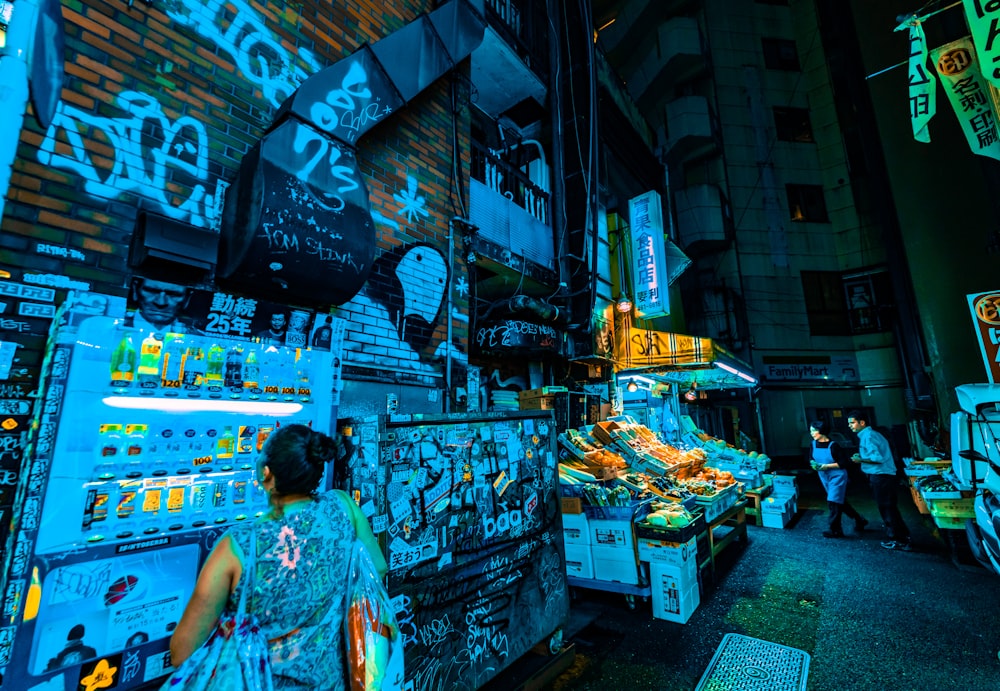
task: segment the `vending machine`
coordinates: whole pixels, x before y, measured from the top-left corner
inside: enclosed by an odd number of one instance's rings
[[[71,294],[54,323],[42,376],[41,395],[28,447],[28,461],[16,503],[20,508],[9,557],[0,645],[0,665],[5,689],[10,681],[20,689],[131,689],[155,680],[170,671],[169,639],[192,592],[201,564],[218,538],[233,524],[254,519],[267,509],[266,494],[255,484],[256,456],[267,436],[280,425],[300,422],[328,432],[333,401],[330,351],[309,349],[305,338],[267,339],[253,334],[250,318],[242,328],[246,336],[204,328],[212,324],[177,324],[175,332],[156,332],[136,318],[127,320],[125,300],[90,294]]]

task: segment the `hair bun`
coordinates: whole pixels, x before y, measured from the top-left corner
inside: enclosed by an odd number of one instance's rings
[[[336,443],[334,439],[327,434],[314,430],[309,430],[312,432],[306,442],[306,460],[312,465],[317,466],[321,466],[332,460],[335,456],[336,450]]]

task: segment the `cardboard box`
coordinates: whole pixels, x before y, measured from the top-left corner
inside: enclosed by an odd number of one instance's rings
[[[650,565],[650,577],[653,613],[654,618],[685,624],[700,604],[700,593],[696,578],[693,583],[679,575],[674,567],[654,563]]]
[[[565,551],[566,571],[567,575],[581,578],[594,579],[594,563],[590,545],[574,544],[565,544]]]
[[[577,515],[583,513],[582,500],[578,497],[561,497],[561,511],[564,516],[568,514]]]
[[[619,548],[599,545],[594,544],[590,547],[593,560],[594,579],[617,582],[633,585],[638,585],[638,564],[632,551]]]
[[[791,475],[780,475],[776,474],[771,476],[771,481],[773,493],[786,496],[791,495],[798,495],[796,480],[795,476]]]
[[[670,565],[685,569],[697,570],[697,537],[693,537],[685,542],[680,543],[642,538],[638,539],[638,552],[640,561]]]
[[[591,534],[590,523],[585,514],[562,514],[564,543],[570,544],[591,545]]]
[[[623,519],[619,520],[590,519],[590,541],[593,546],[601,546],[616,549],[629,554],[634,562],[634,537],[632,521]]]
[[[761,501],[761,522],[763,527],[783,529],[789,524],[794,514],[793,507],[795,500],[791,497],[776,496],[772,494],[771,496]]]

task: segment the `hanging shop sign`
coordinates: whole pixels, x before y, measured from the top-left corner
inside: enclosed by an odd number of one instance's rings
[[[631,252],[630,257],[630,272],[632,279],[633,304],[637,316],[649,319],[670,314],[666,250],[660,194],[650,191],[629,200]]]
[[[926,38],[920,21],[911,16],[907,21],[896,27],[896,31],[908,29],[910,49],[908,64],[908,84],[911,122],[914,138],[919,142],[930,143],[929,123],[936,113],[936,80],[927,66],[928,50]]]
[[[525,353],[537,354],[544,353],[558,353],[563,333],[550,325],[536,323],[517,319],[504,319],[478,327],[475,334],[475,342],[482,351],[498,354]]]
[[[941,78],[942,84],[973,153],[1000,159],[1000,141],[998,137],[993,95],[990,85],[982,75],[971,38],[967,36],[935,49],[931,53],[932,62]]]
[[[1000,382],[1000,321],[1000,290],[991,292],[967,295],[968,302],[972,315],[977,337],[987,373],[989,383],[996,383]]]
[[[967,22],[971,32],[974,45],[980,56],[981,61],[984,66],[983,71],[986,78],[993,86],[1000,88],[1000,41],[996,41],[1000,35],[1000,4],[992,0],[963,0]]]

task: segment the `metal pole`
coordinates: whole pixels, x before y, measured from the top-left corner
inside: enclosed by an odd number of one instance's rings
[[[38,0],[18,0],[12,10],[11,21],[6,34],[6,44],[0,55],[0,220],[2,220],[14,162],[29,96],[28,81],[28,70],[39,13]]]

